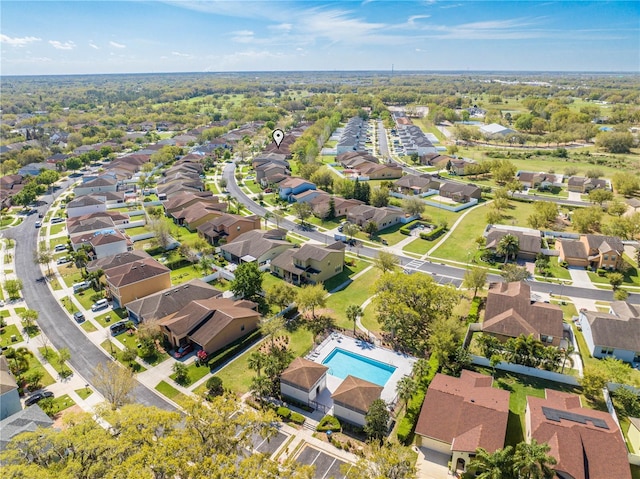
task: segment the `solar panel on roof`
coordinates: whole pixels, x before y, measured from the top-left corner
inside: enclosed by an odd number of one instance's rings
[[[589,421],[596,427],[605,429],[609,429],[608,424],[603,419],[590,417],[585,415],[574,413],[567,411],[555,409],[554,408],[542,407],[542,411],[547,420],[559,422],[563,419],[586,425]]]

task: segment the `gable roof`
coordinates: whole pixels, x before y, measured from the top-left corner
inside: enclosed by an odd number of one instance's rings
[[[540,443],[547,442],[551,448],[549,454],[556,458],[555,470],[569,475],[575,479],[631,479],[630,469],[627,457],[627,450],[620,429],[609,413],[581,407],[579,395],[546,389],[544,398],[527,396],[527,406],[530,417],[530,435]]]
[[[584,243],[578,240],[559,239],[558,241],[561,246],[565,257],[572,258],[587,259],[588,255]]]
[[[220,291],[199,279],[196,278],[185,283],[158,292],[137,300],[131,302],[126,305],[127,309],[134,313],[137,317],[146,321],[159,319],[168,315],[175,313],[192,301],[212,298],[222,295]]]
[[[170,273],[170,269],[152,258],[146,258],[129,263],[104,270],[106,280],[115,287],[121,287],[161,275]]]
[[[451,444],[451,450],[473,452],[480,446],[491,453],[504,446],[509,410],[509,391],[492,388],[492,377],[464,370],[459,378],[437,373],[429,386],[416,427],[417,434]]]
[[[524,253],[537,254],[541,252],[541,234],[538,230],[537,234],[530,233],[517,230],[511,230],[507,228],[497,228],[491,227],[486,234],[486,248],[497,248],[498,244],[502,238],[508,234],[510,234],[518,238],[518,243],[519,251]]]
[[[582,236],[586,238],[589,249],[593,250],[597,250],[601,252],[605,252],[614,251],[619,254],[622,254],[624,250],[624,246],[621,239],[618,237],[601,235],[587,234]]]
[[[294,245],[284,240],[286,234],[286,230],[251,230],[240,235],[233,241],[221,246],[221,249],[239,258],[249,254],[254,257],[258,258],[266,253],[273,248],[287,245],[292,248]]]
[[[44,428],[53,426],[53,420],[36,404],[35,404],[12,415],[0,421],[0,430],[2,433],[0,436],[0,452],[5,449],[13,437],[25,432],[34,432],[40,427]]]
[[[582,311],[590,326],[592,339],[595,346],[608,347],[630,351],[640,351],[640,308],[623,301],[614,301],[610,307],[613,314],[594,311]]]
[[[149,254],[142,250],[133,250],[89,262],[86,267],[87,271],[92,272],[100,269],[105,270],[140,260],[144,259],[151,258]]]
[[[326,366],[301,357],[298,357],[292,361],[290,365],[281,373],[281,382],[308,391],[316,384],[321,377],[325,375],[329,368]]]
[[[9,366],[5,355],[0,355],[0,395],[4,394],[10,391],[18,388],[17,384],[13,376],[10,372]]]
[[[482,324],[482,331],[511,337],[517,337],[521,334],[529,335],[534,330],[536,339],[540,339],[541,334],[557,338],[562,338],[563,330],[563,314],[558,305],[538,302],[531,303],[530,287],[527,283],[522,282],[498,283],[488,291],[485,313],[485,318]]]
[[[364,414],[366,414],[374,400],[379,399],[380,395],[384,388],[375,384],[353,376],[348,375],[331,396],[334,402],[348,409]]]

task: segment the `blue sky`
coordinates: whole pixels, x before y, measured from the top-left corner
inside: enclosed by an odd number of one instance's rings
[[[169,0],[91,1],[2,1],[0,5],[0,74],[5,75],[222,71],[340,70],[391,70],[426,70],[640,71],[640,1],[476,1],[472,0],[260,1]]]

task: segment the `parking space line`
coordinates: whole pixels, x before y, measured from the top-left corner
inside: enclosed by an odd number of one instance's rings
[[[321,479],[325,479],[331,468],[335,463],[337,459],[338,458],[334,458],[332,463],[327,467],[324,474]]]

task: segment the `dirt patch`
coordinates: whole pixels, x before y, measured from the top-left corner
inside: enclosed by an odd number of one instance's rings
[[[78,405],[74,405],[62,411],[54,416],[54,420],[53,427],[55,428],[62,429],[64,426],[64,417],[69,414],[78,414],[84,412],[82,408]]]

